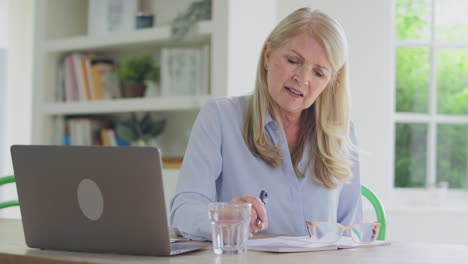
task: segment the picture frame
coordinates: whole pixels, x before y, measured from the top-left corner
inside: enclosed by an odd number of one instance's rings
[[[127,32],[135,29],[135,19],[138,7],[138,0],[89,0],[88,9],[88,35],[94,35],[112,32]]]

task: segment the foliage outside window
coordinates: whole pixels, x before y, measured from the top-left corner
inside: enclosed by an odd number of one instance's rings
[[[423,188],[440,181],[448,181],[450,189],[468,189],[468,1],[448,0],[395,0],[396,8],[395,20],[396,34],[395,60],[396,66],[395,149],[394,186],[398,187]]]

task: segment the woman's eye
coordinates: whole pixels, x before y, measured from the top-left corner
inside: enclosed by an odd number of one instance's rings
[[[288,62],[292,64],[296,64],[299,63],[299,62],[293,59],[289,58],[288,57]]]
[[[325,76],[320,72],[316,71],[315,74],[316,76],[321,78],[321,77]]]

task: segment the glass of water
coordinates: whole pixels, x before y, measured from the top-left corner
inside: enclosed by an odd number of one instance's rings
[[[251,213],[251,203],[239,203],[217,202],[208,204],[208,214],[212,224],[212,236],[213,250],[215,254],[241,254],[247,251],[247,244]]]

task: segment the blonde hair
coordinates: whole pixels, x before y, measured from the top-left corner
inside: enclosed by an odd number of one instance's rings
[[[306,32],[322,45],[325,51],[332,68],[332,75],[328,85],[309,108],[303,111],[301,115],[301,128],[296,147],[291,154],[294,169],[298,177],[305,177],[298,169],[298,164],[302,156],[306,142],[310,142],[310,155],[309,168],[313,169],[317,182],[328,188],[335,188],[337,184],[336,179],[344,183],[351,175],[349,149],[354,147],[349,138],[350,112],[348,89],[347,61],[347,44],[343,29],[338,23],[327,15],[317,10],[312,11],[308,8],[302,8],[293,12],[280,22],[269,35],[262,50],[258,64],[254,94],[251,96],[244,122],[243,137],[249,149],[253,155],[263,160],[272,167],[282,166],[282,157],[279,149],[271,142],[266,133],[264,126],[267,112],[282,126],[281,121],[278,117],[278,107],[269,94],[267,82],[267,71],[264,66],[265,54],[267,44],[269,50],[274,50],[282,46],[286,41],[300,33]]]

